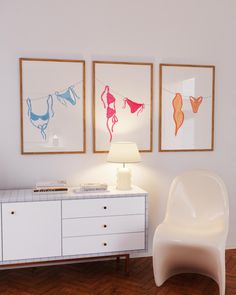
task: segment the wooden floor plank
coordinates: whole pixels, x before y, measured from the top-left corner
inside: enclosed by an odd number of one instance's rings
[[[160,288],[156,287],[153,276],[152,261],[150,256],[145,258],[136,258],[130,260],[130,275],[124,274],[124,261],[120,261],[120,267],[117,271],[116,261],[103,261],[89,262],[66,265],[48,266],[33,268],[1,270],[0,281],[0,294],[3,295],[219,295],[218,285],[210,278],[195,274],[183,274],[175,276],[166,281]],[[236,295],[236,250],[226,250],[226,271],[227,275],[226,286],[226,295]]]

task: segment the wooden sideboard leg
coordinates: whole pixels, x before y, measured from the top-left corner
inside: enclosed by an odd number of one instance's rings
[[[119,263],[120,261],[120,256],[117,256],[116,259],[116,269],[118,270],[120,267]]]
[[[127,254],[125,256],[126,261],[125,262],[125,271],[126,275],[129,275],[129,260],[130,256],[131,255]]]

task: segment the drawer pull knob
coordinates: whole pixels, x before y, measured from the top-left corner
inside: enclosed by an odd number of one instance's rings
[[[104,246],[107,246],[107,243],[103,243]]]
[[[11,211],[11,214],[14,215],[15,213],[15,211]]]
[[[107,206],[105,206],[102,208],[106,210],[107,208]]]
[[[105,228],[108,226],[105,224],[102,226]]]

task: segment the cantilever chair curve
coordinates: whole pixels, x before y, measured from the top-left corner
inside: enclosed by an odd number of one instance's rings
[[[228,230],[229,211],[227,190],[224,183],[220,177],[212,172],[201,170],[195,170],[183,173],[175,178],[172,183],[170,188],[165,219],[157,228],[154,235],[153,246],[153,265],[155,281],[157,286],[161,286],[168,278],[176,274],[190,272],[194,272],[209,276],[215,280],[219,285],[220,295],[225,295],[225,247]]]

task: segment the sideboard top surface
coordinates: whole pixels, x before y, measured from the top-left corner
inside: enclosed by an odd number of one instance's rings
[[[75,187],[69,188],[68,192],[63,192],[37,193],[33,192],[33,189],[24,189],[4,190],[0,190],[0,203],[22,202],[33,201],[47,201],[79,199],[105,198],[118,197],[124,197],[133,196],[131,197],[147,195],[147,192],[137,186],[133,186],[131,190],[121,191],[123,190],[116,190],[115,187],[110,186],[107,191],[85,192],[75,192],[79,189]]]

